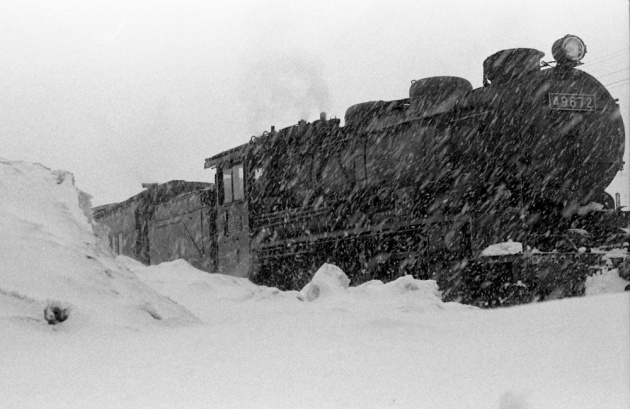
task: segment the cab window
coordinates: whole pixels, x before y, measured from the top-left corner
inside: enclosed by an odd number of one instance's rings
[[[231,169],[225,169],[223,173],[223,177],[224,197],[224,203],[230,203],[233,201],[232,180],[232,176]]]
[[[234,201],[244,200],[244,177],[243,164],[235,166],[232,170],[233,174],[232,176],[233,186],[233,197]]]
[[[232,168],[222,169],[223,194],[223,204],[233,203],[232,202],[244,200],[244,175],[243,164],[237,165]]]

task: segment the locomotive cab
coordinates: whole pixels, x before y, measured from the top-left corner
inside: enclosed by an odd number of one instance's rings
[[[248,277],[250,270],[250,246],[249,211],[246,191],[245,162],[244,157],[247,144],[241,146],[206,159],[204,168],[216,168],[215,181],[217,196],[217,221],[216,255],[213,261],[216,272],[242,277]]]

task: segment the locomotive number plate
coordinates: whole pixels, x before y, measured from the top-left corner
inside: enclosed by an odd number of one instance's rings
[[[572,94],[550,93],[549,98],[550,109],[561,110],[595,111],[596,107],[596,100],[594,95],[582,94]]]

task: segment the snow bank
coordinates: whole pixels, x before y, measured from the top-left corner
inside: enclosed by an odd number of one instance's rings
[[[119,256],[118,260],[144,282],[157,291],[173,299],[181,299],[180,293],[188,297],[198,293],[206,297],[227,300],[241,301],[251,298],[261,289],[247,279],[218,274],[211,274],[197,269],[186,261],[181,259],[152,266],[147,266],[127,256]]]
[[[150,287],[188,309],[208,324],[227,320],[249,321],[262,315],[285,310],[314,312],[317,314],[344,311],[355,316],[359,319],[370,319],[390,313],[419,313],[464,310],[475,308],[455,303],[443,303],[436,281],[430,280],[425,281],[415,279],[411,276],[405,276],[388,283],[374,280],[355,287],[349,286],[350,280],[340,268],[331,264],[325,264],[315,272],[311,281],[300,291],[281,291],[275,288],[255,285],[247,279],[217,274],[210,274],[196,269],[183,259],[152,266],[146,266],[126,256],[119,256],[118,260]]]
[[[197,319],[184,308],[161,296],[140,281],[123,265],[117,262],[107,245],[96,237],[91,218],[90,197],[75,187],[73,175],[64,171],[54,171],[38,164],[0,160],[0,291],[0,319],[32,323],[36,325],[45,324],[44,311],[48,306],[60,308],[68,313],[69,317],[62,325],[66,328],[76,326],[79,322],[131,326],[160,323],[193,322]]]
[[[441,302],[436,282],[417,280],[407,275],[389,283],[372,281],[356,287],[346,286],[345,274],[335,266],[325,265],[309,284],[328,285],[313,302],[298,299],[304,294],[256,286],[246,279],[203,273],[181,260],[148,267],[124,256],[118,259],[151,286],[200,315],[209,325],[118,335],[73,337],[71,344],[53,337],[18,338],[12,333],[0,340],[0,349],[9,352],[9,365],[0,366],[0,378],[6,379],[8,393],[3,402],[19,407],[86,407],[165,408],[180,407],[263,408],[286,407],[313,408],[327,407],[360,408],[370,407],[507,408],[627,407],[629,400],[630,362],[628,355],[629,296],[625,293],[570,299],[495,310],[483,310]],[[46,373],[45,383],[31,373]],[[46,347],[56,351],[49,357]]]
[[[392,282],[384,283],[378,280],[373,280],[355,287],[349,286],[350,281],[344,272],[337,266],[330,264],[324,264],[314,275],[312,279],[300,292],[297,296],[299,300],[307,302],[316,302],[322,309],[342,309],[346,311],[351,311],[360,315],[375,317],[395,311],[401,313],[418,313],[437,312],[447,310],[467,310],[476,308],[458,303],[446,303],[441,300],[441,293],[435,280],[419,280],[409,275],[400,277]]]
[[[123,264],[141,280],[154,290],[186,308],[206,323],[212,323],[227,319],[249,320],[265,312],[261,309],[261,301],[271,300],[272,306],[277,303],[280,309],[283,301],[295,304],[300,303],[297,299],[298,293],[294,291],[282,292],[275,288],[254,285],[249,279],[219,274],[212,274],[196,269],[184,260],[178,260],[162,263],[158,265],[147,266],[131,258],[124,256],[118,256],[117,260]]]

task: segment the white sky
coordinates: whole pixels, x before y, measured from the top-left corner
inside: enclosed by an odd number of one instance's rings
[[[206,1],[111,0],[87,2],[79,0],[38,1],[4,0],[0,7],[0,158],[33,161],[74,172],[78,187],[94,196],[94,205],[120,201],[142,190],[141,182],[164,182],[174,179],[212,181],[212,172],[202,168],[205,158],[242,143],[273,125],[280,129],[302,119],[315,120],[323,109],[332,117],[342,117],[349,106],[363,101],[406,98],[411,80],[436,75],[464,76],[476,87],[481,86],[483,59],[501,49],[520,47],[536,48],[546,53],[545,60],[552,60],[550,48],[555,40],[569,33],[579,35],[588,46],[584,69],[602,80],[620,101],[626,125],[630,108],[629,85],[629,5],[627,0],[544,0],[526,1],[498,0],[328,1],[310,2],[277,0],[265,2],[234,0],[220,4]],[[628,168],[623,178],[612,187],[611,194],[619,190],[628,205]]]

